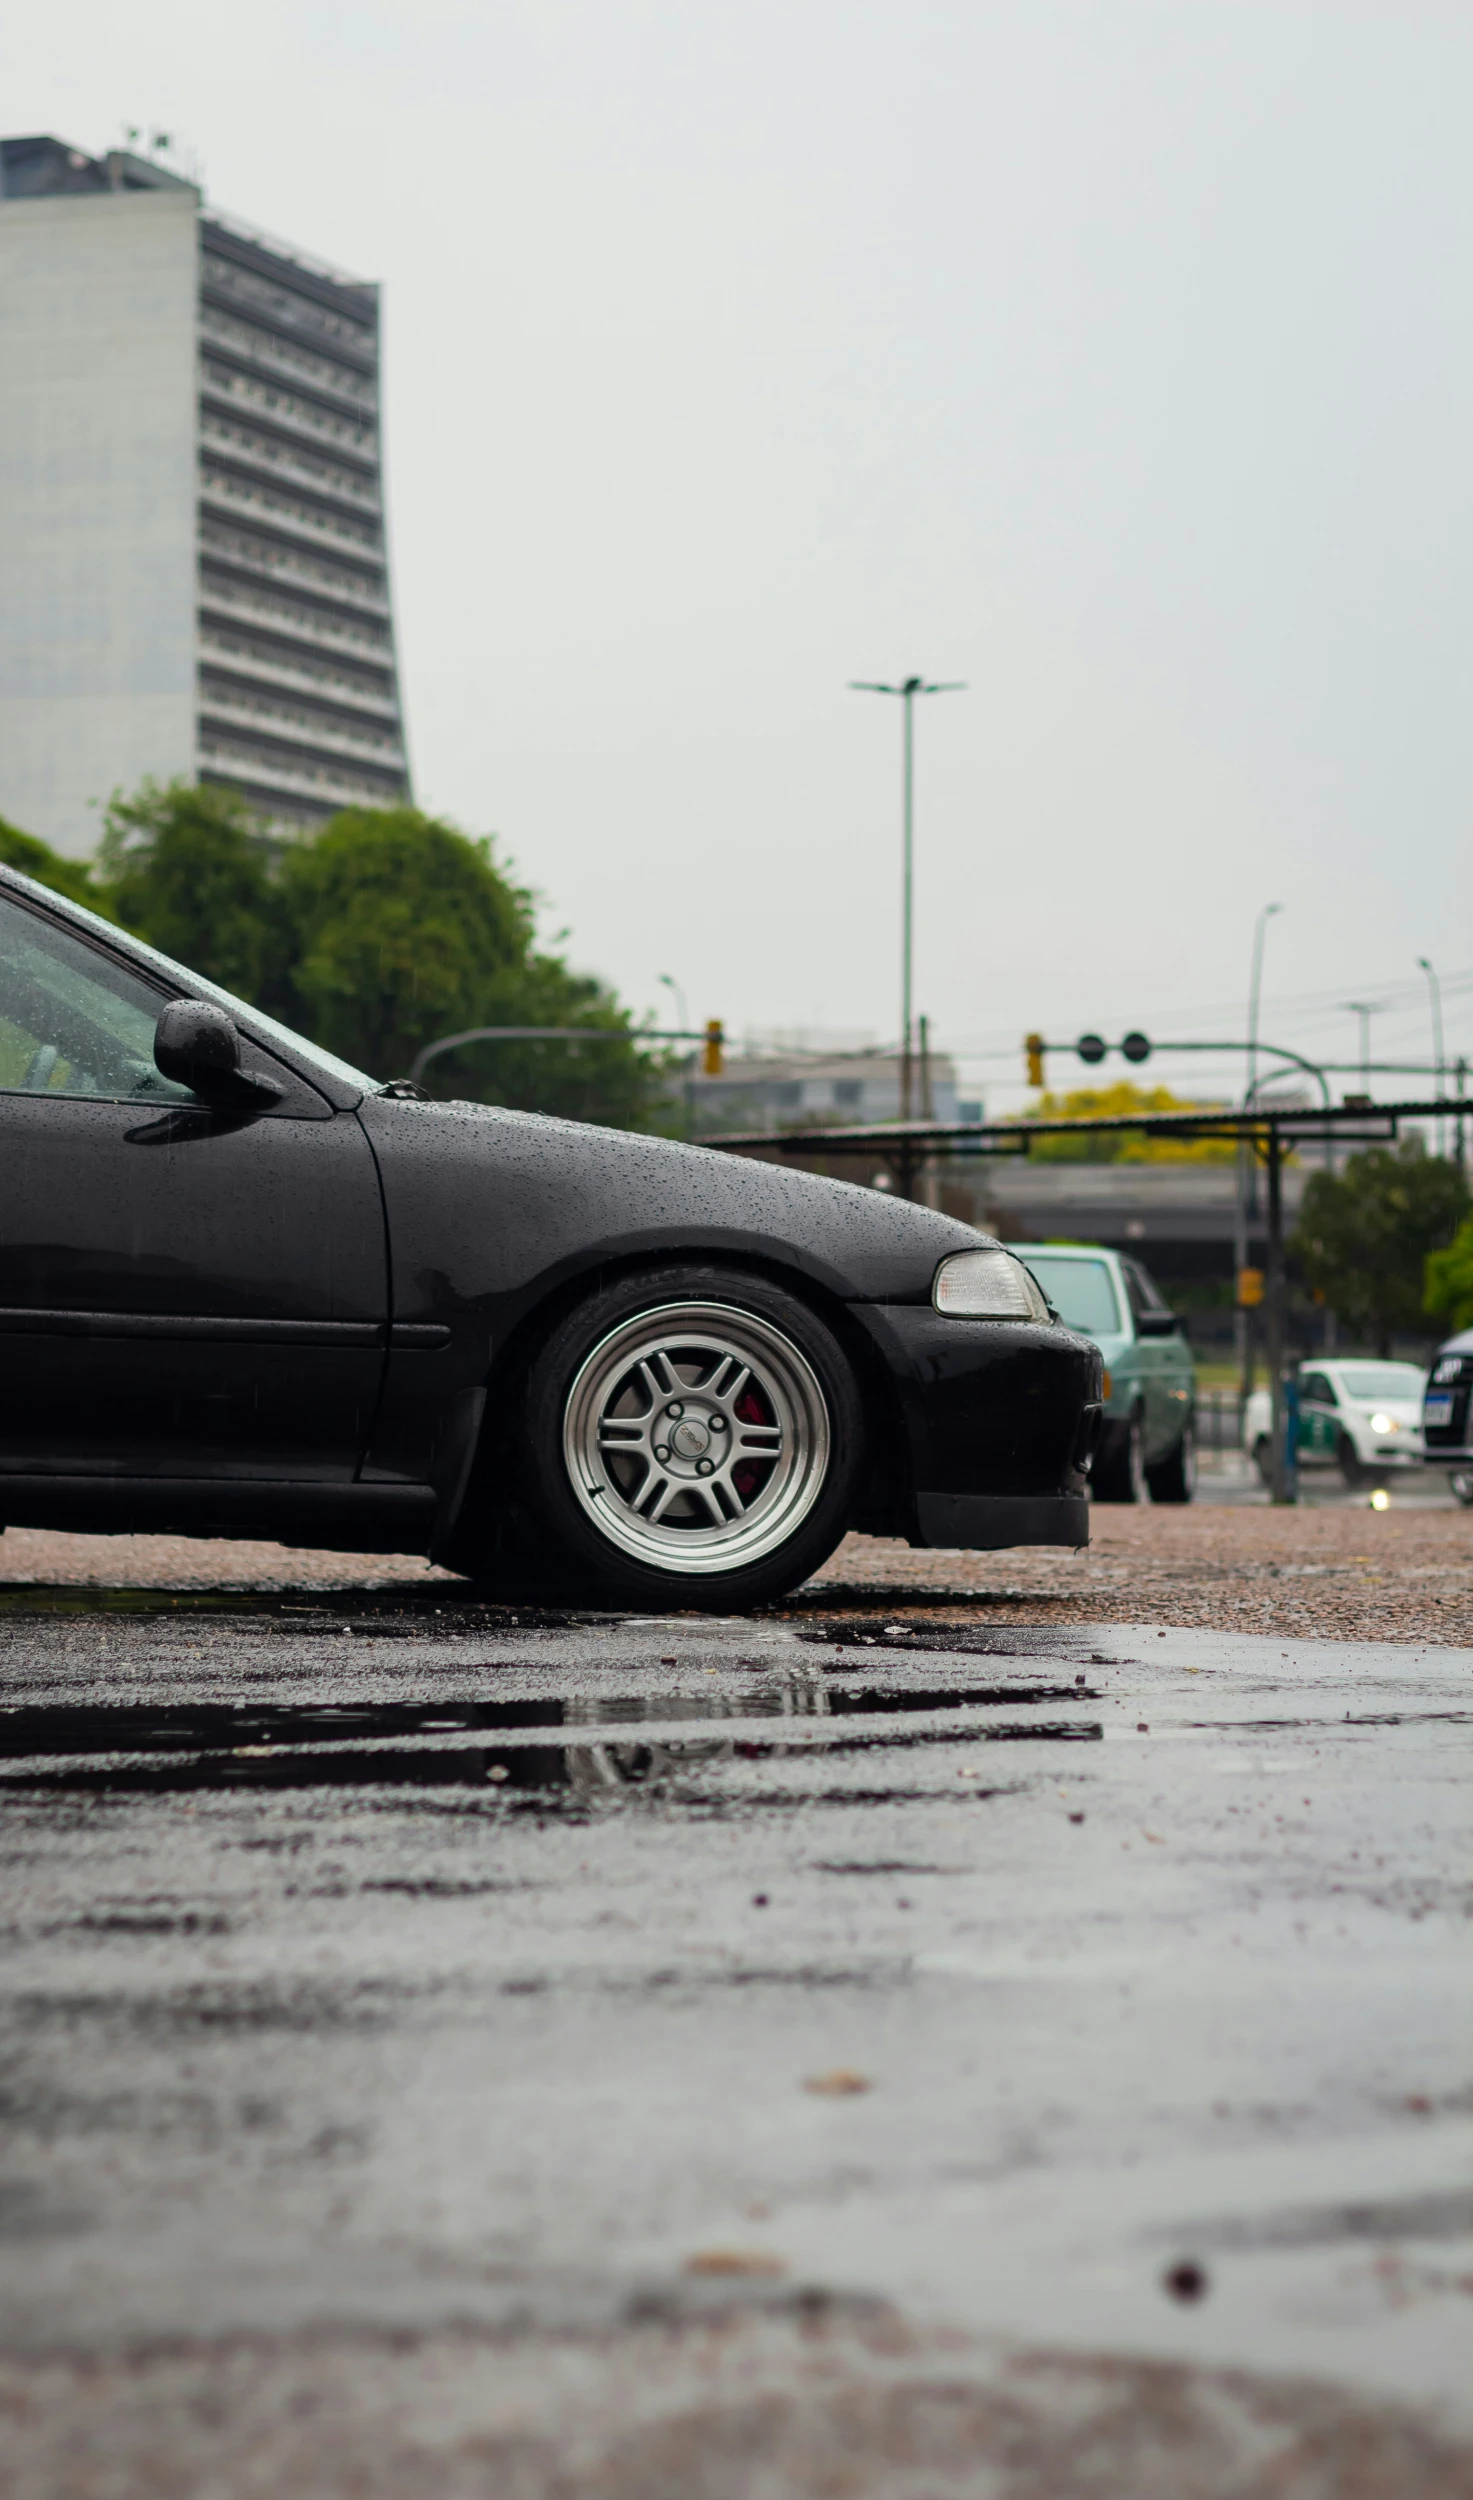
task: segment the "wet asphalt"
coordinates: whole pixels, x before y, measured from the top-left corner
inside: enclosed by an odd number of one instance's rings
[[[512,2327],[532,2335],[797,2293],[884,2299],[912,2321],[1062,2350],[1112,2351],[1299,2374],[1467,2409],[1473,2305],[1473,2024],[1468,1993],[1470,1652],[1121,1629],[1042,1631],[847,1604],[746,1620],[555,1618],[476,1608],[435,1588],[325,1600],[0,1600],[0,2351],[96,2354],[309,2329]]]

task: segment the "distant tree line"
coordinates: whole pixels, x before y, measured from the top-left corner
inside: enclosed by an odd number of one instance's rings
[[[0,859],[95,911],[381,1080],[406,1076],[419,1048],[447,1033],[490,1024],[578,1026],[617,1038],[580,1043],[481,1043],[433,1061],[423,1080],[427,1091],[633,1129],[668,1126],[672,1110],[667,1063],[641,1040],[611,989],[536,945],[535,899],[498,861],[492,845],[411,807],[346,809],[315,831],[284,839],[265,828],[238,795],[223,787],[146,783],[134,796],[113,798],[94,860],[76,863],[0,819]]]
[[[1387,1354],[1394,1339],[1429,1333],[1429,1322],[1455,1330],[1473,1326],[1473,1215],[1463,1173],[1450,1159],[1429,1155],[1415,1134],[1393,1148],[1375,1147],[1350,1157],[1339,1173],[1314,1172],[1306,1182],[1298,1226],[1288,1246],[1309,1288],[1354,1336]],[[1031,1147],[1031,1161],[1141,1163],[1234,1160],[1238,1149],[1228,1140],[1152,1139],[1140,1130],[1040,1137]],[[1041,1119],[1086,1119],[1200,1109],[1162,1087],[1147,1089],[1126,1080],[1107,1087],[1040,1095],[1032,1115]]]
[[[1350,1157],[1340,1173],[1316,1172],[1308,1178],[1291,1247],[1308,1281],[1349,1330],[1388,1354],[1394,1337],[1427,1333],[1429,1320],[1454,1331],[1473,1324],[1473,1215],[1463,1173],[1453,1161],[1428,1154],[1419,1137],[1411,1136],[1394,1147],[1373,1147]]]

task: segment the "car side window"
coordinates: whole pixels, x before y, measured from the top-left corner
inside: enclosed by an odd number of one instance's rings
[[[0,896],[0,1092],[191,1103],[190,1090],[166,1078],[153,1063],[154,1031],[165,995],[79,938],[4,896]]]
[[[1138,1318],[1146,1314],[1161,1311],[1167,1307],[1149,1275],[1136,1261],[1122,1257],[1121,1264],[1132,1314]]]
[[[1327,1377],[1318,1373],[1309,1373],[1302,1377],[1300,1395],[1303,1402],[1330,1407],[1336,1404],[1334,1391]]]

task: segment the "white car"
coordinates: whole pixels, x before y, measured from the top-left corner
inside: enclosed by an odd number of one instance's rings
[[[1321,1359],[1300,1366],[1297,1463],[1301,1470],[1336,1466],[1352,1487],[1425,1462],[1421,1412],[1427,1374],[1415,1364],[1364,1358]],[[1245,1414],[1244,1442],[1265,1480],[1269,1481],[1272,1421],[1270,1392],[1266,1387],[1251,1394]]]

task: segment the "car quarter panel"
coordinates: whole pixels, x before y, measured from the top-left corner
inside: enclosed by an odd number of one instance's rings
[[[949,1252],[978,1246],[973,1227],[878,1192],[675,1142],[477,1105],[369,1097],[358,1112],[378,1162],[387,1216],[394,1320],[387,1387],[365,1477],[430,1481],[451,1501],[472,1454],[491,1365],[516,1329],[550,1296],[631,1261],[718,1258],[755,1261],[842,1303],[928,1304],[935,1267]]]

